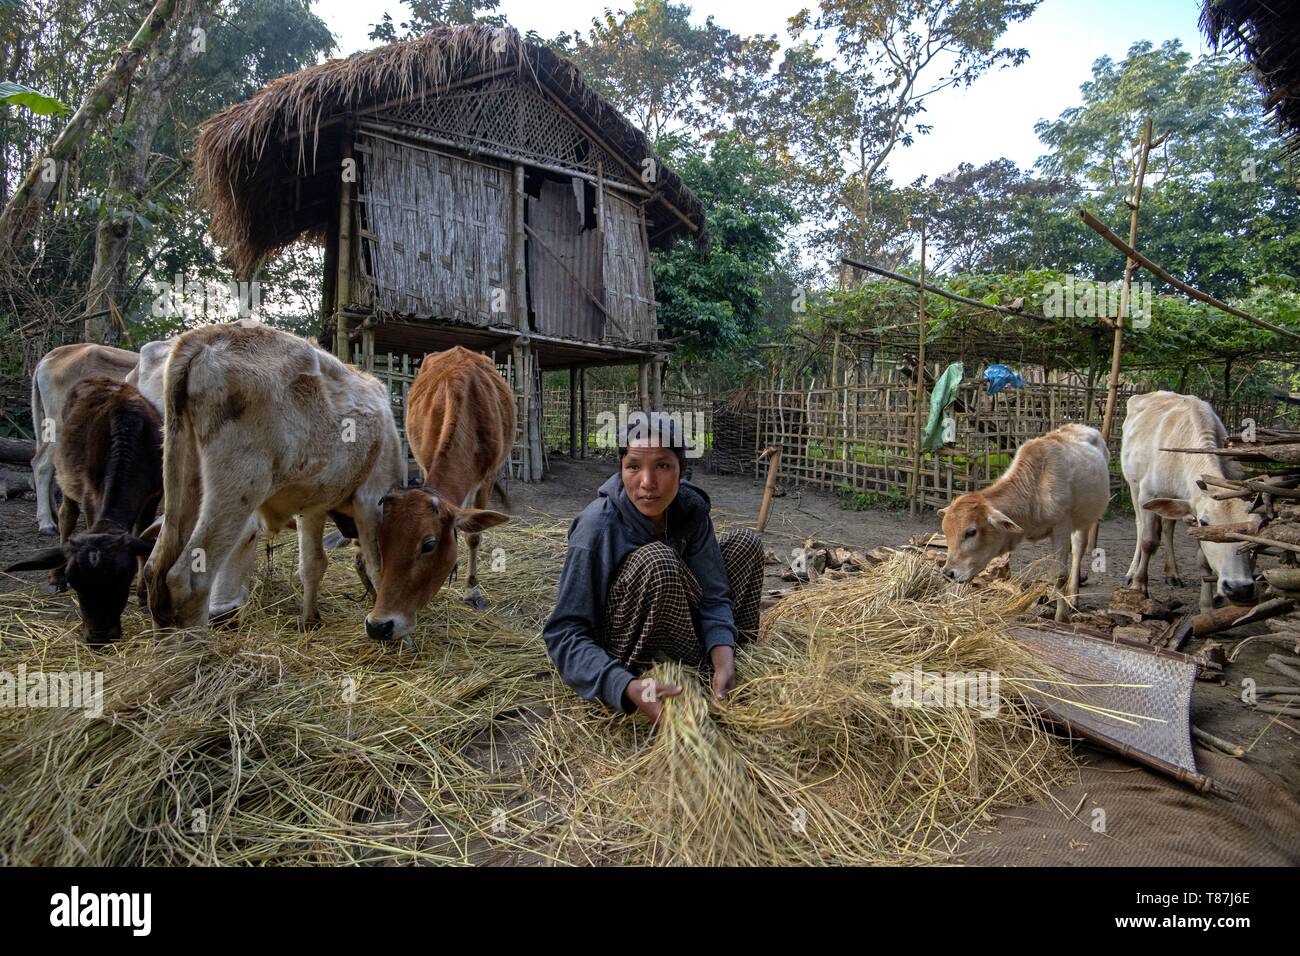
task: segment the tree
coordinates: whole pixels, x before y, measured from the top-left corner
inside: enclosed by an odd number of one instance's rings
[[[767,74],[778,46],[774,36],[741,36],[717,25],[711,16],[698,28],[690,22],[691,7],[666,0],[638,0],[630,11],[606,9],[603,17],[594,20],[586,34],[576,31],[556,37],[550,44],[574,61],[588,81],[655,142],[669,134],[714,135],[730,129],[744,136],[763,102]]]
[[[126,48],[116,52],[97,83],[88,92],[77,110],[44,155],[39,157],[0,213],[0,264],[4,264],[22,245],[25,238],[66,168],[66,164],[89,135],[101,122],[130,82],[144,57],[166,30],[176,8],[176,0],[157,0]]]
[[[661,142],[661,150],[705,206],[709,239],[707,250],[685,240],[654,257],[654,275],[659,318],[666,339],[693,333],[680,352],[686,361],[734,361],[740,348],[764,333],[763,318],[769,309],[768,290],[780,277],[781,254],[785,231],[797,218],[797,213],[779,193],[780,172],[762,162],[756,149],[733,136],[721,136],[708,149],[677,139]]]
[[[1148,116],[1165,142],[1152,154],[1142,206],[1138,246],[1145,254],[1191,284],[1221,298],[1248,294],[1254,279],[1273,272],[1295,276],[1300,257],[1300,202],[1282,157],[1282,140],[1262,112],[1246,65],[1217,55],[1193,60],[1174,40],[1157,47],[1145,41],[1133,45],[1121,63],[1104,57],[1094,63],[1092,79],[1081,87],[1082,105],[1064,111],[1058,119],[1037,125],[1039,136],[1051,149],[1038,163],[1046,175],[1074,180],[1101,217],[1116,225],[1128,219],[1125,203],[1142,128]],[[1123,267],[1123,259],[1094,238],[1088,240],[1099,275],[1113,275]]]
[[[380,23],[372,25],[369,35],[371,39],[385,44],[421,36],[435,27],[465,24],[481,21],[504,24],[504,17],[493,13],[499,6],[499,0],[403,0],[404,4],[410,8],[409,19],[395,25],[391,14],[385,12]]]
[[[997,45],[1009,25],[1030,17],[1039,0],[885,0],[865,5],[857,0],[822,0],[817,17],[805,9],[790,19],[790,32],[795,38],[816,30],[823,35],[786,53],[791,66],[784,76],[803,81],[786,87],[786,96],[794,99],[782,113],[790,117],[800,100],[809,102],[821,122],[801,144],[807,153],[805,164],[839,170],[855,188],[838,190],[837,218],[844,224],[855,218],[865,223],[873,219],[877,176],[893,151],[929,129],[918,121],[928,98],[949,87],[968,86],[989,70],[1019,65],[1028,57],[1028,50]],[[824,231],[821,245],[830,247],[836,254],[851,253],[872,258],[882,250],[863,228]],[[834,38],[834,57],[822,59],[816,53],[826,35]],[[837,233],[855,235],[854,246],[835,238]],[[821,124],[832,120],[839,125],[829,136]]]

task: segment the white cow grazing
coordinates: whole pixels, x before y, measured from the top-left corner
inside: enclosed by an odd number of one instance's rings
[[[1010,552],[1024,540],[1035,541],[1050,536],[1058,566],[1058,582],[1067,584],[1065,600],[1058,598],[1056,619],[1066,619],[1066,600],[1072,607],[1077,599],[1083,554],[1089,529],[1102,517],[1109,499],[1109,454],[1099,431],[1081,424],[1067,424],[1045,435],[1021,444],[1008,471],[985,490],[961,495],[940,512],[948,551],[944,574],[950,580],[965,582],[977,575],[995,557]],[[1068,576],[1065,572],[1067,549],[1070,556]]]
[[[1162,528],[1166,537],[1166,571],[1168,583],[1181,586],[1172,543],[1176,518],[1200,525],[1243,522],[1252,518],[1243,499],[1217,501],[1195,484],[1200,476],[1239,478],[1241,468],[1215,455],[1199,455],[1160,451],[1164,448],[1219,448],[1226,440],[1228,432],[1209,404],[1198,398],[1165,390],[1130,397],[1122,433],[1121,463],[1131,494],[1136,517],[1137,545],[1125,584],[1148,594],[1148,564],[1160,544]],[[1203,581],[1200,598],[1201,609],[1213,607],[1216,597],[1239,603],[1250,603],[1255,593],[1253,566],[1240,545],[1201,542],[1198,562],[1203,577],[1211,571],[1218,576],[1217,589]]]
[[[321,542],[325,519],[333,511],[354,521],[363,561],[372,581],[377,579],[379,499],[402,481],[399,437],[384,384],[297,337],[259,324],[242,322],[197,328],[181,335],[172,348],[165,373],[164,522],[146,570],[150,609],[160,626],[194,627],[206,624],[214,571],[257,538],[249,520],[256,515],[269,532],[278,532],[296,515],[303,596],[300,626],[305,629],[318,623],[317,593],[327,560]]]
[[[246,602],[248,593],[248,578],[255,560],[258,525],[257,516],[253,515],[240,539],[240,545],[217,571],[209,599],[209,619],[215,621],[227,619]],[[140,348],[138,364],[127,376],[126,381],[137,388],[144,397],[158,409],[160,415],[164,414],[164,382],[167,362],[178,337],[148,342]],[[156,527],[149,530],[155,533],[160,529]]]
[[[135,352],[89,342],[61,346],[51,350],[39,362],[33,374],[31,397],[31,412],[35,434],[35,453],[32,460],[33,479],[37,500],[37,518],[40,534],[58,535],[53,509],[55,481],[55,446],[62,423],[64,404],[73,387],[81,381],[93,377],[106,377],[118,382],[125,381],[139,359]]]

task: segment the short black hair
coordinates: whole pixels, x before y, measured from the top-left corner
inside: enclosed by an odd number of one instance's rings
[[[618,448],[618,458],[620,466],[631,442],[645,438],[655,439],[649,447],[667,447],[673,451],[679,462],[679,470],[684,476],[688,469],[686,457],[685,439],[675,418],[661,412],[636,411],[629,414],[624,438],[627,444],[621,444]]]

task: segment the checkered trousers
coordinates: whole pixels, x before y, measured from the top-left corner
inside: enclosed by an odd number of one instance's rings
[[[697,666],[702,660],[704,650],[692,617],[701,599],[701,587],[681,557],[667,543],[655,542],[638,548],[627,557],[619,570],[607,596],[605,649],[625,666],[636,671],[663,657]],[[748,529],[738,529],[717,536],[728,580],[735,621],[740,643],[757,638],[763,571],[763,550],[760,536]]]

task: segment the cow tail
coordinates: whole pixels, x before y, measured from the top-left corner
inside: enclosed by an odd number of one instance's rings
[[[186,343],[178,343],[164,375],[163,522],[151,560],[153,572],[149,585],[149,603],[155,619],[164,624],[171,616],[171,600],[166,581],[167,575],[181,553],[184,544],[182,537],[186,532],[184,502],[196,476],[189,472],[198,466],[197,451],[193,446],[192,425],[187,407],[190,367],[195,356],[204,346],[186,348]]]
[[[45,443],[42,436],[45,432],[44,424],[45,414],[44,405],[40,387],[40,370],[39,365],[32,377],[31,400],[30,405],[34,431],[35,447],[38,454]]]

